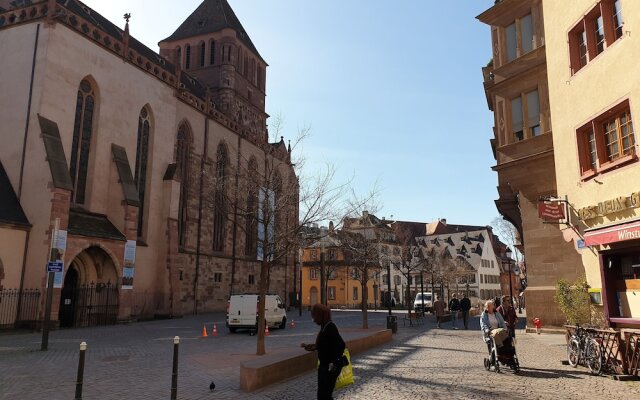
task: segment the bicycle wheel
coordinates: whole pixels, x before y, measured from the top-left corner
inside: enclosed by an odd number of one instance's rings
[[[592,375],[599,375],[602,370],[602,356],[601,347],[599,343],[592,339],[588,341],[587,350],[586,363]]]
[[[578,364],[579,362],[579,358],[580,346],[578,340],[574,338],[571,338],[567,345],[567,353],[568,361],[571,366],[575,368]]]

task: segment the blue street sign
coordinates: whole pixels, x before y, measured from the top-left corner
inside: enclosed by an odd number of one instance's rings
[[[577,248],[579,249],[583,249],[587,247],[585,244],[585,241],[580,239],[581,240],[577,240]]]
[[[53,272],[63,272],[64,265],[62,261],[49,261],[47,264],[47,271],[48,273]]]

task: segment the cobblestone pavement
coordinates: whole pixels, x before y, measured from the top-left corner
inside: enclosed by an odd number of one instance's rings
[[[0,399],[73,399],[77,364],[78,344],[85,339],[89,345],[85,374],[84,399],[169,399],[173,335],[181,335],[178,399],[315,399],[316,373],[309,373],[249,395],[239,391],[239,363],[255,357],[255,338],[243,333],[232,335],[225,330],[222,315],[204,315],[177,320],[157,321],[120,326],[52,331],[49,352],[39,352],[40,335],[36,334],[0,336]],[[489,398],[528,399],[580,399],[587,398],[628,399],[640,397],[640,383],[617,382],[603,377],[592,377],[582,368],[574,369],[559,363],[566,356],[561,336],[520,334],[517,347],[522,369],[520,377],[507,372],[499,374],[485,371],[482,363],[486,349],[479,336],[477,317],[470,331],[435,328],[432,320],[424,326],[400,328],[391,343],[353,358],[356,384],[337,392],[336,399],[415,399],[417,395],[422,398],[481,399]],[[302,319],[296,318],[296,329],[283,331],[273,330],[266,343],[269,354],[313,339],[317,330],[306,313]],[[342,329],[359,325],[360,314],[351,312],[334,312],[334,320]],[[199,338],[203,323],[210,329],[216,320],[219,332],[218,338]],[[384,326],[384,313],[371,313],[370,318],[372,329]],[[218,386],[213,393],[207,389],[212,378]]]

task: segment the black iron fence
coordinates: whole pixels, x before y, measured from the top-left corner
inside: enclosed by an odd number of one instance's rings
[[[80,327],[116,324],[118,314],[119,298],[117,285],[100,283],[96,284],[92,284],[80,286],[72,289],[66,288],[62,292],[59,316],[61,327]]]
[[[18,289],[2,289],[0,292],[0,330],[20,328],[33,328],[37,322],[39,309],[41,292],[37,289],[26,289],[21,291]]]

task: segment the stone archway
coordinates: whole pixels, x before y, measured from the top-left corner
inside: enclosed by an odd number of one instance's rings
[[[117,320],[119,299],[118,294],[118,276],[116,264],[109,254],[99,246],[92,246],[79,253],[68,266],[65,276],[60,300],[59,317],[61,327],[72,327],[115,324]]]

